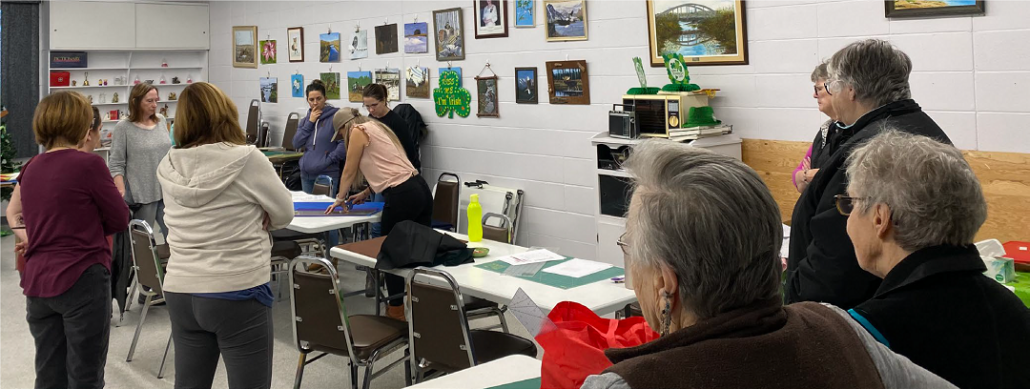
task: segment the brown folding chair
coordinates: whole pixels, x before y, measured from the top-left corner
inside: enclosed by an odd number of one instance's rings
[[[444,173],[440,175],[434,190],[434,196],[432,222],[432,227],[438,229],[446,229],[452,231],[457,231],[459,206],[460,179],[455,173]],[[453,177],[455,181],[444,181],[445,176]]]
[[[293,145],[293,139],[299,126],[300,113],[295,112],[291,112],[288,116],[284,130],[282,140],[280,143],[283,149],[288,150],[298,150],[300,145]]]
[[[250,103],[248,111],[248,115],[247,124],[245,128],[246,139],[248,144],[258,145],[258,147],[262,147],[261,144],[263,143],[259,136],[263,135],[259,132],[260,120],[260,101],[257,99],[253,99]]]
[[[457,283],[449,273],[431,268],[417,267],[407,278],[408,300],[407,314],[409,333],[409,350],[413,379],[416,383],[423,380],[423,375],[431,370],[436,374],[446,374],[511,355],[521,354],[536,358],[537,348],[530,340],[506,333],[483,330],[470,330]]]
[[[291,303],[294,340],[300,353],[294,388],[300,388],[305,366],[329,354],[344,356],[349,359],[351,387],[358,388],[358,366],[365,366],[362,389],[368,389],[372,379],[402,362],[407,363],[407,336],[405,323],[388,317],[368,315],[348,315],[342,294],[338,288],[339,279],[335,268],[327,259],[302,256],[293,260],[290,265]],[[403,349],[406,356],[373,374],[373,365],[381,356]],[[322,353],[308,361],[306,355],[316,351]],[[410,382],[409,369],[405,369],[407,381]],[[315,267],[317,271],[308,271],[309,267]]]
[[[163,296],[164,265],[161,260],[151,227],[143,220],[134,219],[129,222],[130,241],[133,264],[133,269],[137,283],[138,291],[146,296],[138,325],[135,332],[126,361],[131,362],[140,333],[150,307],[165,300],[161,297],[154,301],[154,296]],[[172,339],[170,334],[157,376],[160,380],[163,376],[163,371]],[[128,301],[132,297],[130,292]]]

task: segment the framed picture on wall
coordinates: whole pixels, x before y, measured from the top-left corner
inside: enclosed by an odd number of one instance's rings
[[[538,76],[536,67],[524,67],[515,69],[516,104],[538,104]]]
[[[549,99],[550,104],[590,105],[589,79],[586,61],[582,60],[574,61],[556,61],[546,62]]]
[[[327,63],[330,62],[339,62],[341,57],[341,38],[339,32],[332,33],[320,34],[320,45],[319,62]]]
[[[233,67],[242,68],[258,68],[258,63],[257,26],[233,26]]]
[[[506,37],[508,36],[508,21],[507,0],[473,0],[474,5],[473,7],[475,19],[475,39]]]
[[[288,52],[289,62],[304,62],[304,42],[303,27],[295,27],[293,28],[288,28]]]
[[[903,0],[887,0],[885,3],[885,16],[889,18],[916,18],[981,15],[985,15],[985,1],[964,0],[954,1]]]
[[[748,53],[746,32],[745,5],[743,0],[711,0],[703,2],[676,0],[646,0],[651,67],[664,67],[663,53],[677,53],[682,55],[689,66],[706,65],[748,65]]]
[[[405,53],[428,53],[428,23],[423,22],[419,23],[415,23],[405,24],[405,41],[404,45],[405,49]]]
[[[547,26],[546,41],[567,41],[588,40],[587,8],[585,0],[544,0],[545,25]]]
[[[498,77],[495,75],[486,77],[475,77],[477,84],[477,95],[479,104],[477,114],[480,117],[499,117],[499,109],[497,83]]]
[[[375,27],[376,54],[383,54],[394,53],[398,51],[398,28],[397,24],[390,24]]]
[[[437,61],[465,60],[462,7],[433,11],[434,29],[434,36],[436,51],[436,57]]]
[[[277,63],[277,41],[273,40],[263,40],[259,41],[261,49],[260,63],[263,65],[268,64],[273,64]]]
[[[515,16],[515,28],[534,28],[536,24],[535,20],[536,12],[535,14],[536,0],[514,0],[515,8],[514,12]]]

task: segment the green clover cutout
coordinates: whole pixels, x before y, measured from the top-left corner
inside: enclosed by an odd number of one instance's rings
[[[468,117],[471,112],[470,106],[471,100],[471,95],[468,90],[460,86],[461,80],[456,71],[445,71],[441,73],[439,81],[440,88],[435,88],[433,93],[436,112],[439,118],[448,115],[448,118],[452,118],[455,112],[462,117]]]

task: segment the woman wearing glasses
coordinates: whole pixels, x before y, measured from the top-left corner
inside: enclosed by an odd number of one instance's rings
[[[978,180],[958,149],[923,136],[889,131],[875,137],[852,153],[847,162],[848,195],[837,195],[837,211],[847,216],[847,231],[854,244],[858,266],[883,281],[872,298],[848,312],[882,343],[921,366],[960,387],[1005,388],[1030,388],[1030,353],[1030,312],[1015,295],[997,282],[982,275],[986,268],[972,241],[987,215],[987,206]]]
[[[841,309],[812,302],[783,306],[779,282],[780,268],[778,258],[783,236],[777,204],[758,174],[736,159],[686,145],[659,141],[649,141],[639,144],[626,164],[636,181],[627,216],[626,233],[620,241],[636,297],[648,325],[663,336],[638,347],[606,350],[605,354],[614,365],[598,375],[587,377],[583,389],[710,388],[947,388],[952,386],[878,343]]]
[[[855,252],[846,232],[846,219],[833,208],[834,195],[843,194],[847,183],[843,168],[845,158],[856,147],[883,130],[884,125],[895,125],[904,131],[948,141],[948,137],[911,97],[911,90],[908,79],[913,65],[909,57],[886,41],[871,39],[852,43],[834,54],[828,64],[828,77],[824,89],[830,96],[830,101],[837,119],[836,129],[827,133],[824,161],[817,165],[822,173],[816,175],[809,188],[801,193],[793,211],[786,283],[784,287],[787,302],[813,301],[830,303],[846,309],[870,299],[880,281],[859,268],[855,259]]]
[[[811,80],[814,84],[814,90],[813,97],[817,100],[818,110],[830,118],[820,126],[820,130],[817,134],[805,157],[795,170],[792,176],[793,182],[799,193],[803,192],[819,170],[820,165],[826,157],[825,148],[828,133],[836,119],[825,84],[827,80],[827,63],[823,62],[812,73]]]

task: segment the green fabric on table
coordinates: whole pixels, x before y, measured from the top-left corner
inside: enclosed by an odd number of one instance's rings
[[[1030,273],[1024,272],[1016,272],[1015,281],[1004,284],[1015,288],[1015,293],[1026,306],[1030,308]]]
[[[541,377],[534,378],[491,387],[486,389],[539,389],[542,384]]]
[[[267,157],[279,156],[279,157],[302,156],[303,153],[291,151],[266,150],[261,152]]]
[[[552,261],[547,262],[542,269],[532,276],[516,276],[516,277],[532,281],[546,285],[563,289],[569,289],[599,281],[608,279],[624,275],[624,269],[617,267],[612,267],[580,278],[576,278],[545,272],[542,270],[551,267],[560,264],[572,259],[572,257],[566,257],[565,259]],[[476,267],[495,272],[502,273],[512,265],[500,260],[476,265]]]

